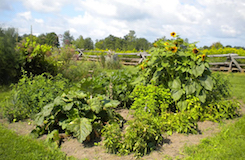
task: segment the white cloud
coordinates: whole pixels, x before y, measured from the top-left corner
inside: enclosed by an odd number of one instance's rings
[[[50,0],[21,0],[24,5],[27,9],[41,12],[55,12],[60,11],[61,7],[65,5],[65,4],[69,2],[66,0],[54,0],[56,1]]]
[[[31,20],[32,18],[31,12],[29,11],[27,12],[22,12],[17,14],[17,17],[24,18],[26,20]]]
[[[201,41],[200,45],[212,45],[207,43],[218,41],[228,43],[230,37],[230,43],[240,42],[238,40],[234,41],[234,38],[240,39],[242,44],[242,39],[245,35],[245,4],[244,0],[168,0],[120,0],[75,0],[71,1],[65,0],[58,0],[54,1],[46,0],[21,0],[26,10],[25,12],[18,13],[16,18],[11,22],[18,27],[21,27],[23,32],[25,27],[28,32],[31,24],[38,33],[56,32],[58,34],[63,34],[65,30],[70,30],[71,34],[76,38],[80,35],[86,37],[90,37],[94,40],[104,38],[110,34],[121,37],[127,34],[131,30],[135,30],[137,37],[143,37],[152,42],[158,38],[165,36],[170,38],[170,32],[175,31],[183,38],[188,38],[190,42],[197,41]],[[77,15],[68,14],[59,12],[68,4],[76,10]],[[46,17],[40,16],[44,11]],[[37,12],[40,15],[36,17]]]
[[[44,23],[44,20],[42,19],[34,19],[35,22],[42,24]]]

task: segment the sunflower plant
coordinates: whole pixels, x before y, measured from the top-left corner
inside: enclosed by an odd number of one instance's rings
[[[187,105],[187,101],[186,100],[189,95],[198,97],[202,103],[205,103],[207,94],[212,90],[215,82],[211,75],[211,71],[209,69],[209,65],[206,58],[206,55],[201,53],[196,47],[196,43],[187,43],[174,32],[170,33],[173,38],[165,41],[160,39],[155,43],[153,48],[148,52],[152,55],[145,59],[140,66],[141,73],[141,77],[144,84],[162,85],[166,88],[169,88],[173,99],[175,104],[179,110],[185,110]]]

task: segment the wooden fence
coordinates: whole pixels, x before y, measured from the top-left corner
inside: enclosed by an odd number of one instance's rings
[[[245,59],[245,56],[238,56],[238,54],[230,53],[232,54],[230,54],[210,55],[206,56],[212,58],[213,60],[216,58],[222,58],[222,57],[226,59],[225,62],[210,62],[210,68],[211,70],[220,71],[226,71],[230,72],[235,71],[244,72],[244,70],[245,69],[241,68],[245,66],[245,64],[239,64],[236,59]],[[130,53],[116,53],[108,51],[104,53],[108,54],[105,56],[112,56],[119,59],[122,64],[127,65],[137,65],[143,61],[148,56],[150,56],[151,55],[146,52]],[[100,56],[94,55],[87,55],[83,53],[86,52],[92,52],[90,51],[84,51],[80,49],[77,49],[78,53],[79,51],[79,55],[78,59],[80,60],[85,59],[89,61],[100,61]],[[123,56],[134,56],[132,57],[125,57]],[[95,52],[101,52],[99,51],[92,51]]]

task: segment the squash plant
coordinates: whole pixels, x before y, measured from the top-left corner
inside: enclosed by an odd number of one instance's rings
[[[45,134],[49,134],[48,136],[50,140],[50,135],[55,135],[54,132],[64,133],[71,135],[77,138],[79,142],[88,141],[95,138],[100,138],[101,130],[105,124],[109,121],[115,122],[119,123],[123,121],[122,117],[111,108],[118,106],[119,102],[115,100],[110,100],[102,95],[98,95],[97,97],[91,98],[86,94],[81,91],[71,91],[67,94],[64,94],[55,98],[53,102],[46,105],[41,112],[36,115],[35,122],[37,126],[32,132],[38,136]],[[55,137],[52,138],[55,139]]]
[[[185,100],[188,95],[197,96],[203,104],[206,100],[207,94],[212,90],[215,82],[212,77],[209,69],[209,65],[206,59],[206,55],[201,53],[196,47],[195,43],[187,43],[177,35],[173,32],[171,35],[176,38],[169,40],[165,41],[161,39],[155,43],[153,48],[149,51],[151,55],[140,65],[140,69],[142,74],[140,79],[146,84],[151,83],[157,85],[162,85],[166,88],[170,88],[172,97],[175,103],[179,110],[185,110],[187,106],[187,102]]]

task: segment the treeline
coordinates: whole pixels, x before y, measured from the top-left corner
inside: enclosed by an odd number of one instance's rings
[[[143,38],[137,38],[135,34],[135,31],[131,30],[130,29],[129,33],[122,38],[111,35],[103,39],[99,40],[97,38],[95,45],[90,37],[84,38],[81,34],[75,41],[73,37],[73,36],[70,35],[69,31],[66,31],[63,36],[63,43],[66,44],[71,44],[75,45],[76,48],[82,48],[86,50],[99,49],[104,50],[108,49],[113,50],[138,50],[136,51],[146,50],[150,49],[152,47],[152,43],[150,43],[147,39]]]

